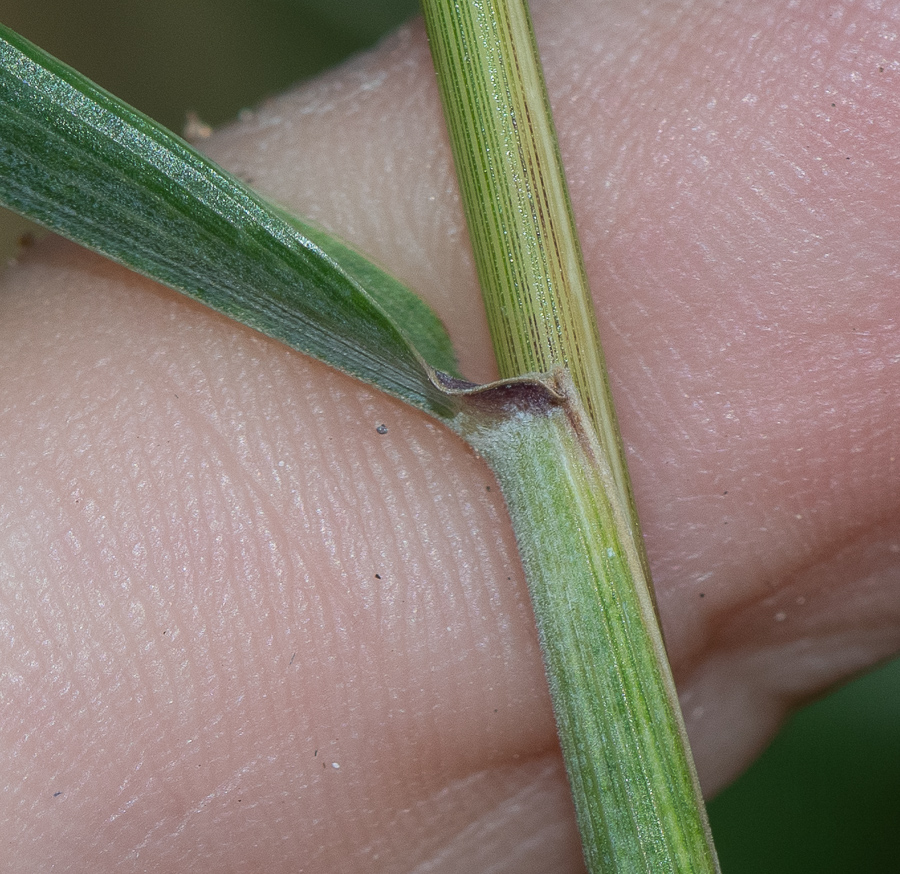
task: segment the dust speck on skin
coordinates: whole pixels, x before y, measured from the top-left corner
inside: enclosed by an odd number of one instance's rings
[[[384,435],[388,433],[388,427],[384,424],[379,424],[376,428],[376,432],[380,435]]]
[[[332,762],[332,768],[336,770],[339,770],[340,768],[340,764],[336,762]]]

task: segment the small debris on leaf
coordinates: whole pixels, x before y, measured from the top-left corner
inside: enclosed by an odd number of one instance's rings
[[[208,139],[212,134],[213,130],[212,126],[202,121],[196,112],[186,112],[186,118],[183,133],[185,139],[191,143],[196,143]]]

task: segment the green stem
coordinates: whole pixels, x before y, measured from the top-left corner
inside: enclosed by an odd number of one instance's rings
[[[489,321],[502,376],[548,373],[553,387],[535,403],[536,389],[495,388],[469,398],[471,416],[457,422],[458,429],[495,469],[508,504],[529,584],[586,859],[591,872],[716,872],[717,862],[652,599],[648,572],[579,246],[528,12],[523,0],[424,0],[425,15]],[[522,395],[511,407],[492,412],[483,407],[492,390]]]
[[[547,373],[559,365],[568,368],[608,456],[614,477],[636,532],[639,528],[590,293],[528,9],[524,0],[457,2],[450,0],[424,0],[423,7],[476,262],[501,378],[511,378],[530,373]]]

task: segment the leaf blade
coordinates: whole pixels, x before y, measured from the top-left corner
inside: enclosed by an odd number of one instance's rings
[[[408,290],[339,241],[272,206],[172,134],[0,24],[0,203],[141,273],[174,288],[243,323],[445,419],[453,413],[453,402],[436,386],[432,370],[457,371],[450,341],[435,315]],[[391,316],[410,312],[409,326],[402,331]]]

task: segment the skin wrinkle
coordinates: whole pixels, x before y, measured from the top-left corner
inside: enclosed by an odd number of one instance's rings
[[[296,870],[299,858],[315,871],[408,870],[438,858],[467,871],[460,834],[487,834],[484,869],[509,870],[523,831],[483,810],[481,795],[522,798],[522,822],[540,822],[543,806],[566,818],[549,796],[565,798],[532,620],[502,501],[487,470],[454,437],[396,403],[97,259],[53,241],[36,247],[3,279],[0,353],[9,389],[1,401],[0,611],[2,655],[0,745],[7,800],[0,837],[15,849],[13,874],[43,870]],[[897,649],[898,437],[896,210],[898,119],[890,48],[900,6],[820,3],[789,9],[762,3],[611,4],[561,1],[537,4],[535,17],[650,551],[670,648],[704,785],[710,793],[733,777],[771,737],[787,708]],[[207,141],[211,154],[273,196],[342,233],[430,298],[458,340],[465,373],[486,379],[492,366],[421,28],[414,23],[376,52],[259,110],[251,120]],[[389,830],[399,811],[418,806],[413,832]],[[537,779],[526,764],[547,756],[557,763]],[[578,870],[577,856],[560,854],[560,870]]]
[[[841,632],[837,608],[860,614],[868,629],[878,635],[895,623],[900,609],[900,597],[896,585],[883,581],[895,579],[900,572],[896,562],[900,535],[894,519],[884,519],[877,525],[785,575],[769,597],[739,605],[724,618],[715,631],[716,649],[730,649],[749,646],[760,637],[760,626],[764,624],[771,642],[780,644],[797,637],[828,636]],[[847,592],[836,595],[837,583],[852,576],[855,584],[850,589],[854,597],[848,601]],[[823,602],[832,601],[830,610],[822,611]],[[841,678],[839,672],[834,678],[824,681],[823,686]],[[886,657],[898,646],[896,639],[892,649],[885,650]],[[775,629],[770,628],[773,619],[777,624]]]
[[[724,687],[735,682],[735,674],[741,674],[756,690],[756,697],[770,701],[772,708],[768,721],[756,726],[758,751],[767,745],[770,733],[797,704],[818,696],[820,690],[850,679],[873,662],[891,657],[900,646],[900,598],[898,556],[900,537],[895,518],[890,518],[798,568],[772,584],[770,597],[748,599],[705,625],[706,647],[717,656],[680,665],[676,677],[689,730],[713,738],[729,737],[728,722],[711,702],[710,686]],[[709,747],[695,750],[698,767],[738,776],[739,770],[726,762],[733,756],[733,744],[721,739]],[[793,671],[785,673],[784,664],[790,662]]]
[[[413,868],[411,874],[438,874],[445,871],[467,870],[476,871],[494,870],[491,848],[495,832],[501,832],[512,824],[521,836],[506,862],[505,870],[543,874],[555,871],[581,870],[582,866],[578,854],[572,852],[571,802],[567,794],[558,790],[559,762],[555,757],[541,757],[514,771],[474,774],[460,782],[480,785],[483,801],[492,805],[478,817],[469,822],[441,847],[435,849]],[[530,799],[537,796],[542,800],[540,812]],[[440,794],[449,794],[458,788],[452,784]]]

